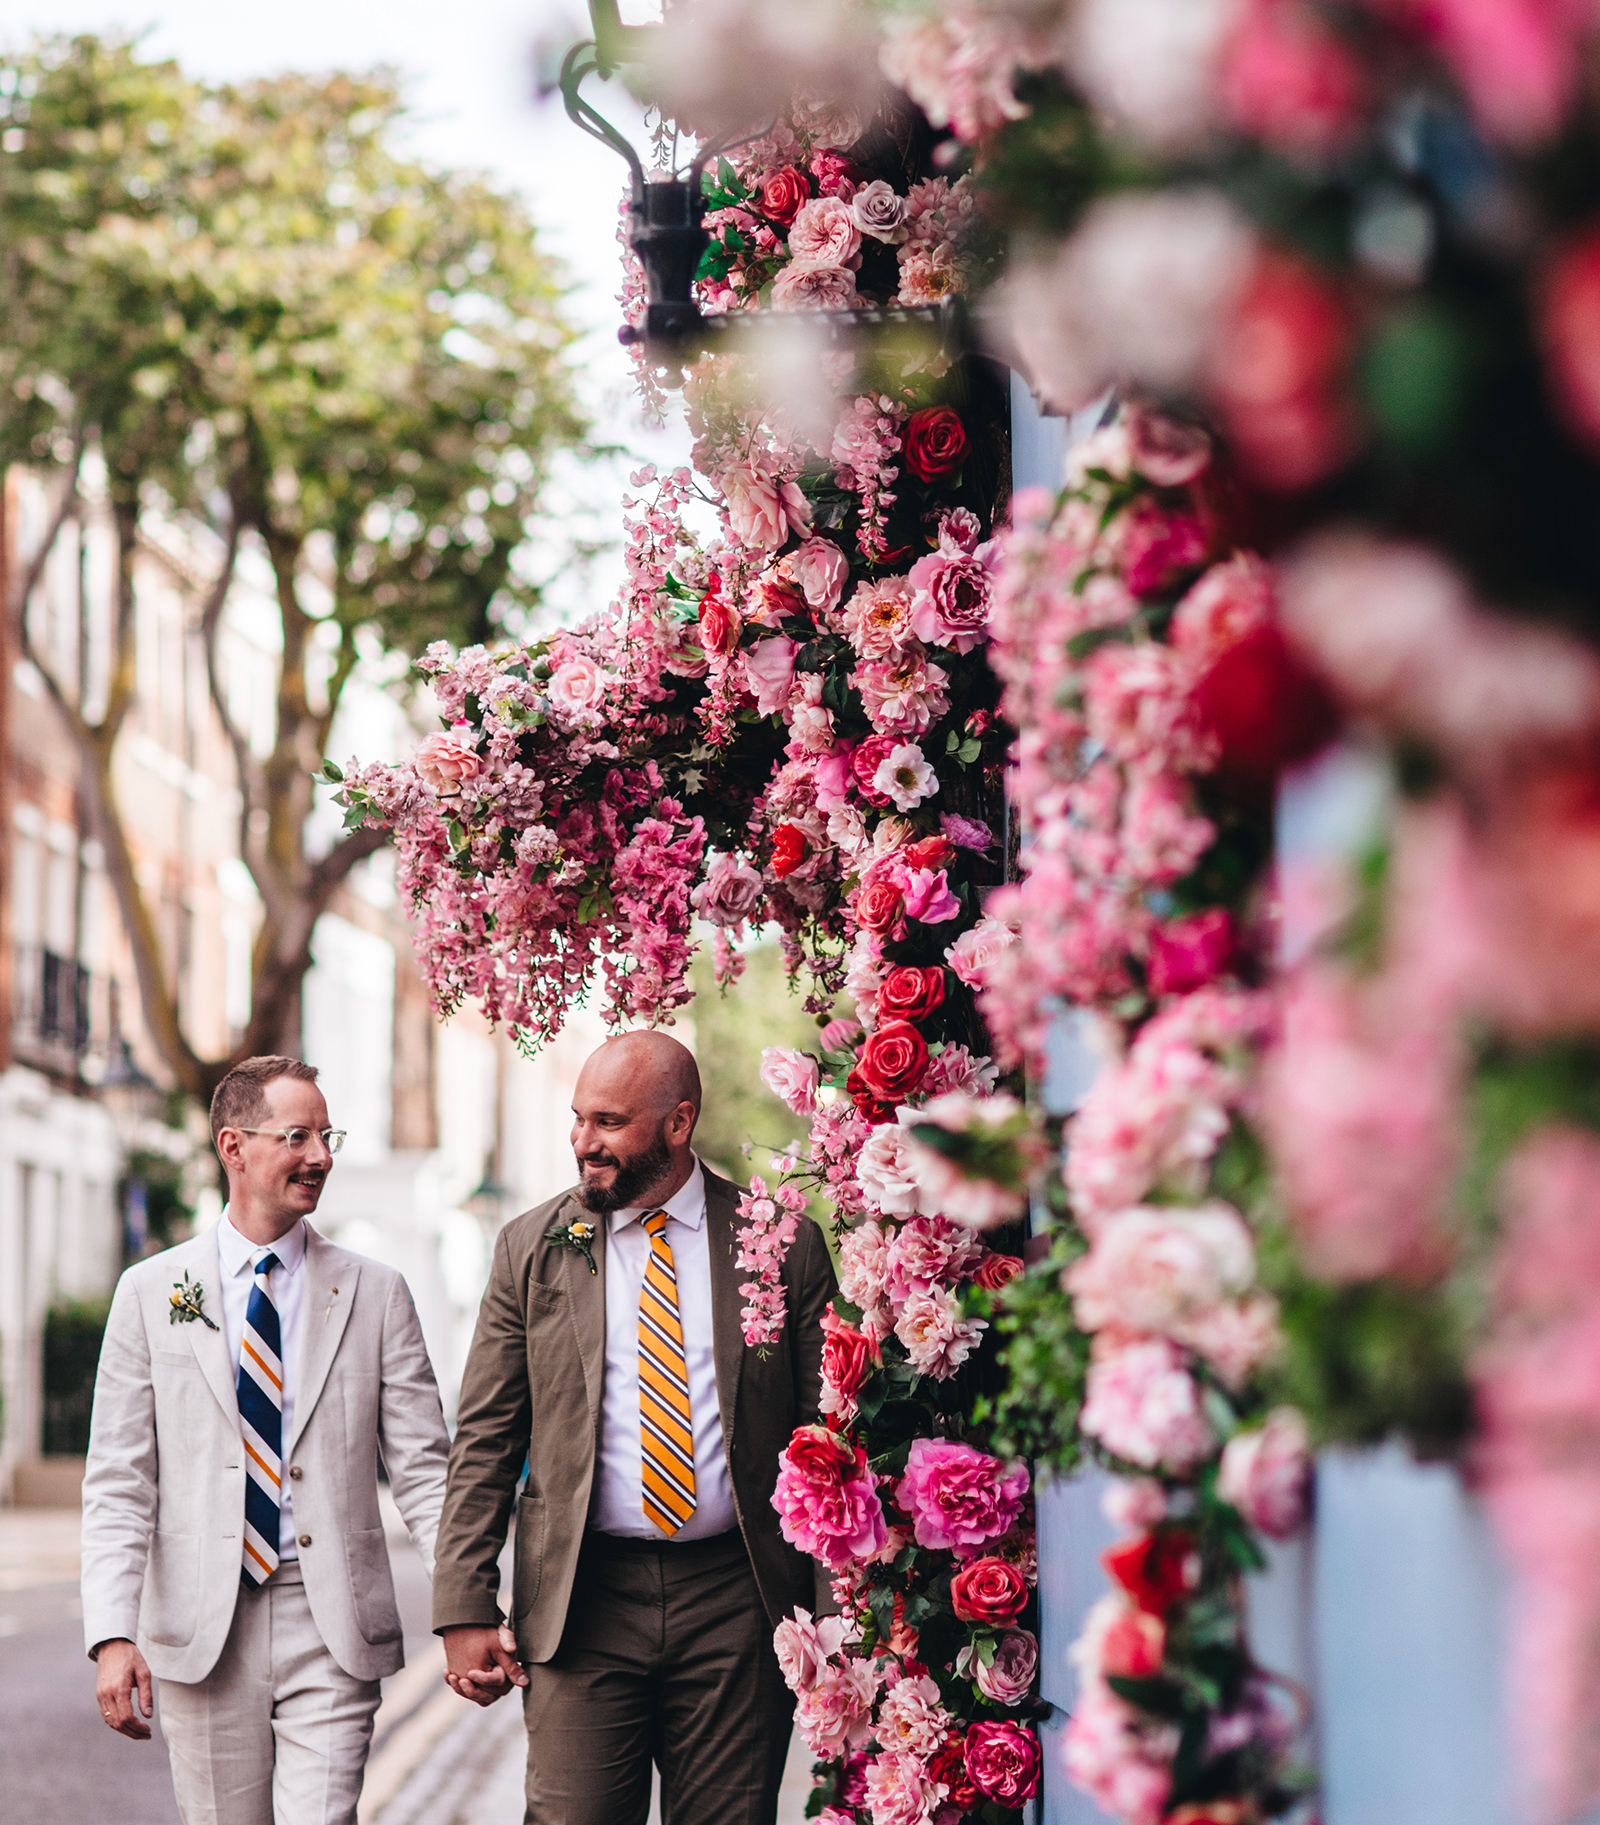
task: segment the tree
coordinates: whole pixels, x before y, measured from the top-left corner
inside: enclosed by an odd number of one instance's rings
[[[0,173],[0,457],[49,469],[57,490],[50,529],[17,580],[9,612],[74,741],[137,971],[146,1024],[179,1088],[202,1100],[238,1056],[294,1048],[314,925],[352,869],[384,839],[362,828],[313,855],[306,828],[331,726],[364,642],[415,653],[432,640],[479,641],[537,594],[522,558],[553,456],[582,438],[557,279],[521,207],[480,181],[403,161],[390,146],[401,103],[388,78],[287,78],[208,89],[118,43],[80,38],[48,43],[0,68],[0,90],[12,109]],[[142,516],[159,509],[209,526],[221,555],[200,616],[213,704],[234,753],[241,799],[239,847],[261,897],[250,1020],[230,1057],[202,1058],[185,1034],[152,914],[137,879],[113,781],[113,752],[134,697],[133,563]],[[79,508],[85,456],[103,455],[120,556],[109,690],[92,706],[32,648],[25,609],[61,529]],[[218,633],[240,549],[254,540],[270,563],[282,639],[272,752],[258,756],[232,717],[218,660]]]

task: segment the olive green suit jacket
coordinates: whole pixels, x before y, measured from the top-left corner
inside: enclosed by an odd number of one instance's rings
[[[594,1494],[605,1358],[605,1218],[590,1216],[571,1191],[510,1221],[500,1233],[464,1376],[434,1565],[434,1629],[495,1623],[500,1619],[498,1561],[515,1499],[514,1570],[510,1617],[522,1660],[547,1662],[560,1644],[580,1549]],[[783,1540],[771,1501],[780,1456],[795,1427],[815,1420],[819,1404],[823,1313],[836,1284],[824,1237],[814,1223],[803,1221],[784,1267],[787,1323],[764,1357],[745,1345],[742,1334],[736,1187],[707,1170],[705,1174],[715,1373],[724,1449],[739,1526],[764,1606],[773,1625],[797,1605],[815,1606],[819,1585],[816,1567]],[[594,1224],[593,1272],[579,1252],[547,1239],[574,1221]],[[529,1470],[519,1499],[515,1491],[525,1461]]]

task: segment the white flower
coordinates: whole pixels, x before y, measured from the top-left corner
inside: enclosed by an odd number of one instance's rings
[[[940,790],[937,776],[916,744],[908,743],[895,747],[881,762],[873,777],[873,787],[888,796],[898,811],[907,812]]]
[[[919,1210],[917,1182],[911,1171],[909,1138],[904,1128],[886,1123],[874,1127],[856,1162],[856,1176],[869,1203],[882,1212],[898,1215],[913,1215]]]

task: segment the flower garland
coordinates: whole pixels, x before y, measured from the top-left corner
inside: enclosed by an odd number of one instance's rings
[[[1033,1369],[1057,1398],[1043,1401],[1021,1354],[1000,1407],[1002,1433],[1067,1466],[1085,1449],[1118,1473],[1107,1508],[1129,1534],[1104,1556],[1113,1591],[1096,1606],[1074,1651],[1081,1692],[1063,1740],[1066,1770],[1105,1810],[1134,1824],[1276,1814],[1298,1797],[1285,1767],[1293,1721],[1248,1652],[1239,1575],[1261,1561],[1254,1530],[1285,1538],[1302,1524],[1309,1467],[1305,1425],[1291,1409],[1267,1410],[1258,1375],[1278,1344],[1275,1302],[1257,1286],[1254,1238],[1240,1211],[1222,1195],[1248,1139],[1258,1053],[1271,1021],[1268,1002],[1246,984],[1261,947],[1264,802],[1228,711],[1248,670],[1279,650],[1270,577],[1250,555],[1215,555],[1220,530],[1207,494],[1210,448],[1203,435],[1131,407],[1073,452],[1064,489],[1018,497],[999,563],[993,662],[1007,684],[1002,708],[1020,730],[1015,798],[1031,837],[1020,882],[991,895],[988,911],[1019,934],[981,965],[981,1003],[1007,1057],[1038,1056],[1053,1009],[1065,1003],[1094,1013],[1109,1060],[1067,1127],[1063,1191],[1070,1216],[1047,1263],[1007,1290],[1005,1325],[1062,1337],[1062,1348]]]

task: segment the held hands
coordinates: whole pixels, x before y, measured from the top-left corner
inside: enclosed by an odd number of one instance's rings
[[[153,1716],[152,1680],[148,1664],[133,1641],[117,1638],[101,1643],[96,1658],[96,1696],[101,1713],[109,1728],[133,1740],[148,1740],[152,1733],[148,1719]]]
[[[527,1686],[528,1678],[516,1658],[515,1637],[504,1623],[496,1626],[464,1626],[443,1630],[447,1668],[444,1681],[457,1695],[479,1705],[487,1707],[515,1687]]]

